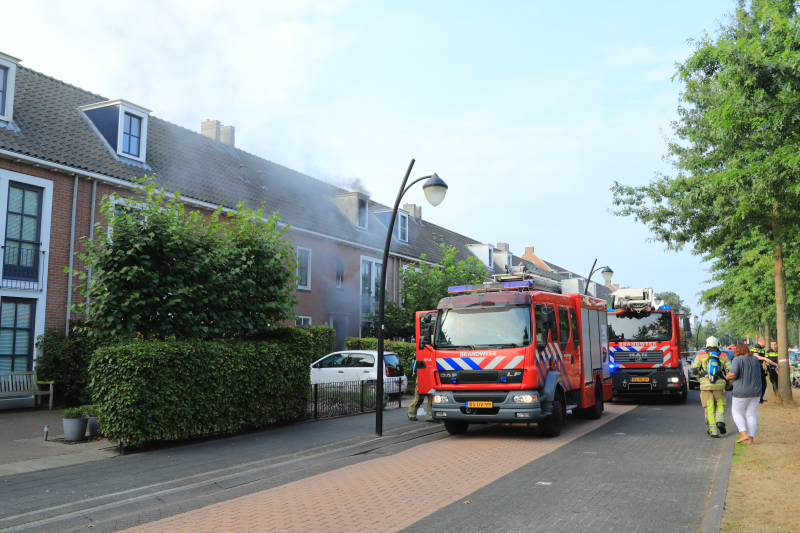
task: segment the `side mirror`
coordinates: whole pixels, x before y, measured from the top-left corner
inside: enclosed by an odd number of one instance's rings
[[[553,329],[555,326],[555,310],[550,307],[544,307],[542,311],[542,326],[545,331]]]
[[[686,338],[690,339],[692,338],[691,325],[688,317],[684,317],[683,322],[684,329]]]

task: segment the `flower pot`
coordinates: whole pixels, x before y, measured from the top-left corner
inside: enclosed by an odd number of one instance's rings
[[[100,434],[99,421],[99,417],[88,417],[88,437],[94,437],[103,436]]]
[[[65,440],[72,441],[79,441],[84,439],[89,420],[86,418],[81,418],[79,419],[62,419],[64,431]]]

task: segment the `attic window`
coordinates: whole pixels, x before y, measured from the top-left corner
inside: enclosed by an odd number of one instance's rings
[[[403,242],[408,242],[408,225],[409,219],[407,214],[401,213],[400,212],[398,222],[399,226],[398,228],[399,236],[399,240]]]
[[[493,261],[493,248],[490,246],[488,249],[488,266],[489,270],[494,268]]]
[[[122,150],[123,153],[130,155],[136,158],[140,157],[141,133],[141,126],[142,118],[127,112],[124,115]]]
[[[367,227],[368,214],[367,205],[367,201],[364,199],[358,198],[357,217],[357,226],[360,228],[366,229]]]
[[[8,67],[0,67],[0,116],[5,116],[6,99],[7,91]]]
[[[150,110],[141,107],[124,100],[115,100],[100,102],[80,107],[100,135],[106,142],[109,150],[124,159],[134,160],[142,163],[146,163],[146,149],[148,122]]]
[[[13,112],[14,92],[16,69],[19,59],[7,55],[0,52],[0,120],[7,122],[13,122]]]

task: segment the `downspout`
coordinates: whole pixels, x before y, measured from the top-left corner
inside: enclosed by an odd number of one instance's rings
[[[73,197],[70,236],[69,263],[67,297],[66,333],[67,338],[69,335],[70,330],[69,326],[71,314],[72,289],[74,258],[74,242],[76,218],[77,198],[79,176],[76,175],[74,180]]]
[[[97,185],[97,181],[93,181],[91,205],[90,226],[89,239],[93,240],[94,233],[95,219],[96,193]],[[88,267],[87,278],[87,289],[91,280],[92,272],[92,266],[91,263]],[[87,307],[90,302],[90,298],[87,291],[86,301]]]

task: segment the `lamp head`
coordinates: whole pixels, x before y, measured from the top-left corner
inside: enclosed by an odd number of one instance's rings
[[[446,183],[435,173],[423,184],[423,190],[429,203],[435,207],[439,205],[444,200],[448,187]]]
[[[614,271],[607,266],[606,265],[601,272],[602,276],[603,277],[605,281],[609,282],[612,278]]]
[[[664,303],[664,300],[659,297],[660,296],[655,296],[653,302],[655,307],[657,308],[661,307]]]

